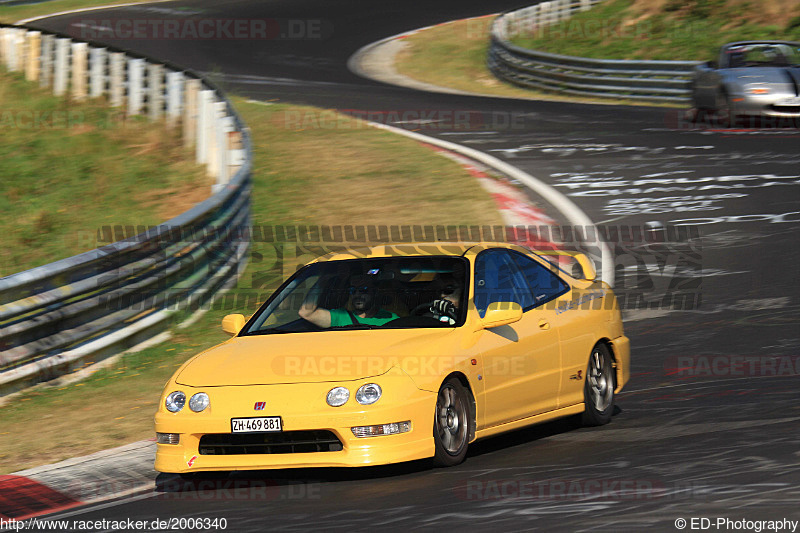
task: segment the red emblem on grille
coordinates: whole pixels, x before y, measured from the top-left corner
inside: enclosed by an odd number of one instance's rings
[[[265,407],[266,403],[264,402],[255,402],[254,406],[254,410],[263,410]]]

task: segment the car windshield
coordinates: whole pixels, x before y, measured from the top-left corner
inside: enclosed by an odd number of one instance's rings
[[[757,43],[738,46],[727,50],[730,68],[774,66],[796,66],[800,65],[800,52],[797,47],[794,47],[788,44],[777,43]]]
[[[242,335],[252,335],[330,330],[418,328],[427,327],[451,327],[463,324],[466,305],[461,305],[462,295],[467,294],[467,275],[468,261],[462,257],[428,256],[343,260],[314,263],[298,271],[258,311],[243,330]]]

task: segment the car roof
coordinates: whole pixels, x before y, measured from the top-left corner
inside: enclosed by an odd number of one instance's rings
[[[470,249],[475,248],[483,249],[492,248],[521,249],[519,245],[501,242],[474,242],[470,243],[460,242],[414,242],[412,243],[394,243],[372,246],[356,246],[335,251],[318,258],[313,262],[376,258],[380,258],[412,256],[452,256],[456,257],[465,255]]]

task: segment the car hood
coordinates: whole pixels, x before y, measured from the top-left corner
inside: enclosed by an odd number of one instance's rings
[[[236,337],[225,343],[203,352],[188,363],[175,378],[177,384],[196,387],[311,383],[354,380],[383,374],[393,366],[404,366],[408,358],[431,358],[450,353],[444,347],[456,336],[453,328],[426,328],[420,329],[367,330],[313,332]]]
[[[741,84],[756,83],[785,84],[792,85],[792,77],[797,78],[800,68],[796,67],[750,67],[746,68],[729,69],[728,73],[729,77]]]

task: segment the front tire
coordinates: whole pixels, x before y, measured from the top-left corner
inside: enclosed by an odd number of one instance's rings
[[[597,426],[607,424],[611,419],[614,408],[616,381],[612,357],[606,344],[598,343],[591,352],[587,369],[584,389],[585,409],[582,415],[582,423],[587,426]]]
[[[720,126],[724,128],[732,128],[736,123],[736,114],[730,98],[726,92],[721,90],[717,93],[716,110],[716,117]]]
[[[457,378],[450,377],[441,385],[437,398],[433,429],[433,433],[435,444],[435,454],[433,460],[435,466],[451,466],[461,463],[466,456],[472,423],[469,413],[469,396],[467,391]]]

